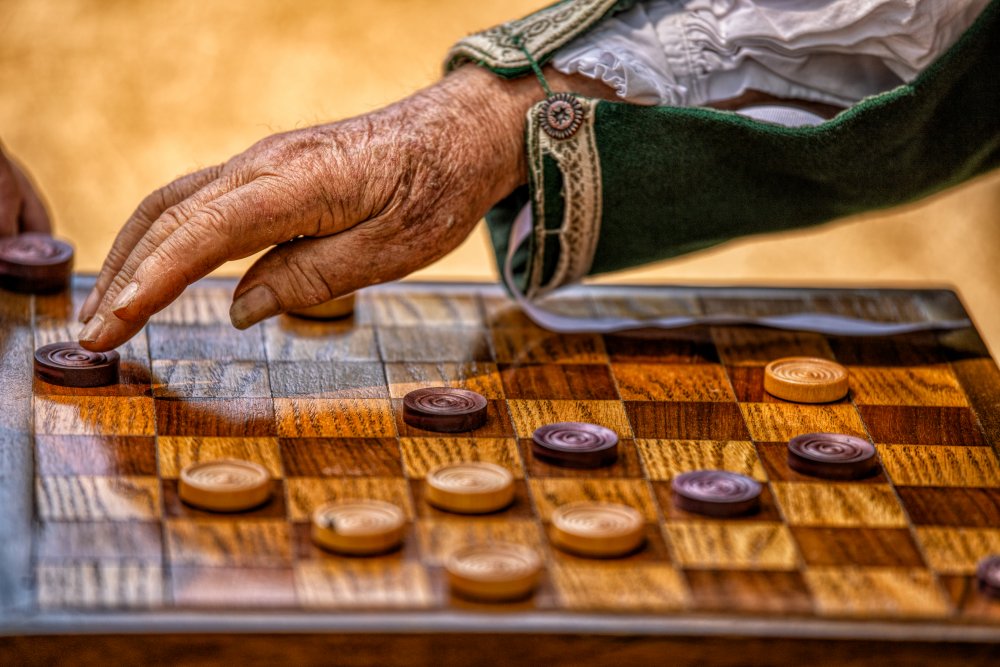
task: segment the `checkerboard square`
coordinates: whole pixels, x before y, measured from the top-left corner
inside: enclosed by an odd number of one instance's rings
[[[444,386],[460,388],[474,391],[489,399],[502,399],[504,394],[497,365],[490,361],[471,361],[457,362],[440,361],[436,362],[399,362],[385,364],[385,372],[388,380],[390,397],[395,398],[402,398],[411,391],[431,386]]]
[[[727,470],[748,476],[766,483],[767,478],[753,444],[748,441],[678,440],[638,439],[636,445],[642,457],[649,479],[654,480],[669,480],[681,473],[705,469]]]
[[[624,406],[636,438],[703,440],[749,440],[750,436],[738,407],[735,403],[701,402],[672,403],[641,401],[625,401]]]
[[[608,367],[603,364],[528,364],[526,365],[502,365],[500,371],[505,393],[508,398],[520,399],[585,400],[618,400],[618,392]]]
[[[384,477],[402,476],[402,467],[399,448],[395,438],[283,438],[279,440],[282,460],[287,476],[314,477],[330,477],[353,476]]]
[[[735,400],[728,377],[720,365],[698,364],[670,365],[666,364],[634,364],[614,363],[611,367],[622,399],[636,401],[709,402],[714,401],[731,402]]]
[[[342,362],[299,361],[297,362],[273,362],[269,365],[270,381],[274,396],[292,398],[297,397],[335,399],[385,399],[389,397],[385,375],[380,362]]]

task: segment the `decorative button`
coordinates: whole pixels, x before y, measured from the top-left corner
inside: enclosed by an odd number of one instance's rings
[[[542,128],[546,134],[555,139],[563,140],[572,137],[577,131],[584,120],[585,112],[583,105],[574,95],[567,93],[556,93],[547,99],[542,106],[539,113],[539,118]]]

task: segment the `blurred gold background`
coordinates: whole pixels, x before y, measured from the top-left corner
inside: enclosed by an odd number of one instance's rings
[[[184,173],[228,158],[267,134],[366,112],[436,80],[445,50],[464,34],[519,16],[547,3],[537,0],[368,0],[361,2],[246,0],[2,0],[0,12],[0,139],[33,173],[51,207],[58,233],[77,244],[79,271],[97,270],[119,227],[146,193]],[[996,173],[920,204],[793,234],[740,241],[712,251],[613,276],[615,282],[645,282],[876,285],[943,284],[957,287],[995,353],[1000,352],[1000,173]],[[456,252],[416,276],[439,279],[495,279],[495,269],[482,226]],[[222,273],[237,274],[250,260],[224,266]]]

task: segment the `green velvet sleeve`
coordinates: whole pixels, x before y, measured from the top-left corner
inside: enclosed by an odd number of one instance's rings
[[[539,131],[539,106],[528,115],[529,185],[496,206],[487,218],[500,263],[504,262],[513,219],[522,204],[531,204],[534,231],[512,261],[517,283],[530,295],[538,295],[589,274],[617,270],[706,248],[740,236],[800,228],[859,212],[916,200],[1000,165],[1000,0],[994,0],[960,40],[912,83],[864,100],[827,122],[811,127],[789,128],[756,121],[737,114],[701,108],[652,107],[580,98],[587,120],[576,134],[562,141]]]

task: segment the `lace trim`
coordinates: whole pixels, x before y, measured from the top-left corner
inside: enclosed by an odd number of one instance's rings
[[[554,139],[542,131],[538,114],[544,101],[529,109],[527,121],[527,147],[529,158],[529,171],[534,187],[534,252],[532,257],[526,294],[529,298],[536,298],[552,291],[561,286],[579,281],[589,273],[595,255],[602,217],[602,182],[600,161],[596,145],[595,114],[598,100],[578,98],[584,109],[585,115],[584,121],[577,132],[567,139]],[[546,154],[554,159],[562,175],[563,183],[563,219],[559,229],[547,230],[544,217],[546,189],[543,170],[543,159]],[[552,277],[545,285],[541,284],[544,267],[545,237],[558,234],[560,242],[560,252]]]
[[[524,18],[508,22],[462,39],[449,51],[447,58],[448,67],[452,68],[469,61],[483,64],[492,68],[510,69],[530,66],[522,46],[539,60],[567,43],[602,17],[616,4],[617,0],[569,0],[539,11]],[[518,35],[523,40],[521,45],[515,44],[513,38]]]

